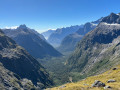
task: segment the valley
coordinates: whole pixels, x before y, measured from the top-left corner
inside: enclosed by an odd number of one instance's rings
[[[119,1],[102,0],[98,1],[94,0],[89,1],[87,0],[34,0],[0,0],[1,5],[0,12],[1,10],[0,19],[0,90],[120,90],[120,20]]]

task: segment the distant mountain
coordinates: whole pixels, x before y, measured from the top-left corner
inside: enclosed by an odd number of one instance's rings
[[[86,76],[93,75],[97,73],[100,73],[106,71],[106,69],[108,69],[112,67],[110,66],[114,66],[120,63],[120,29],[120,22],[119,24],[120,19],[120,15],[112,13],[108,16],[103,18],[101,22],[95,29],[91,31],[83,37],[83,38],[78,44],[75,51],[74,52],[69,58],[66,63],[67,66],[69,66],[69,72],[78,72],[82,75]]]
[[[100,22],[102,18],[98,20],[93,22],[89,22],[85,24],[84,25],[83,27],[78,30],[74,33],[67,36],[62,40],[61,44],[57,49],[58,51],[63,52],[69,52],[74,50],[78,42],[82,39],[85,34],[94,29],[95,29],[95,28]]]
[[[56,50],[49,44],[47,43],[42,35],[38,33],[34,30],[27,27],[25,26],[27,25],[20,25],[17,29],[11,30],[13,29],[3,29],[4,33],[8,36],[12,38],[12,39],[16,41],[16,43],[25,48],[33,57],[38,58],[43,58],[48,56],[52,56],[56,57],[61,56],[61,53],[60,53]]]
[[[68,35],[73,33],[77,31],[79,28],[83,27],[83,25],[78,26],[80,25],[75,25],[77,26],[73,26],[64,28],[59,28],[54,31],[49,37],[47,41],[52,45],[55,47],[58,47],[63,39]]]
[[[71,34],[65,37],[62,41],[59,47],[55,48],[62,53],[67,53],[68,51],[68,53],[73,51],[75,49],[77,42],[79,42],[84,35],[80,35],[77,33],[73,33],[75,34]]]
[[[16,89],[11,89],[14,90],[18,90],[20,87],[24,88],[24,87],[22,87],[22,86],[26,84],[28,81],[28,86],[29,87],[35,87],[30,85],[32,85],[32,82],[34,85],[38,85],[39,84],[44,87],[51,85],[52,85],[52,83],[47,72],[45,70],[36,59],[35,59],[29,54],[28,53],[28,52],[21,47],[16,44],[15,41],[14,41],[10,38],[4,35],[4,34],[0,29],[0,88],[2,88],[6,90],[8,90],[13,87],[18,88]],[[22,78],[23,80],[24,81],[20,81]],[[27,90],[30,89],[30,88],[27,88]],[[23,85],[21,84],[23,82],[23,84]],[[26,79],[23,78],[28,78]],[[5,88],[10,88],[8,89]],[[27,86],[25,86],[26,88]],[[32,81],[29,81],[30,80]]]
[[[56,31],[54,30],[48,30],[48,31],[41,33],[46,39],[48,39],[50,35],[54,32]]]

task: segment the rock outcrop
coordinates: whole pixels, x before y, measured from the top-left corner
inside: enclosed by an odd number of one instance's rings
[[[106,85],[100,81],[96,80],[92,86],[93,87],[105,87]]]

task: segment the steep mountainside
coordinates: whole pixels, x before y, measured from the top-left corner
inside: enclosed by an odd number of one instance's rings
[[[75,48],[78,41],[79,42],[84,35],[80,35],[77,33],[73,33],[75,34],[71,34],[65,37],[62,41],[60,45],[60,46],[56,49],[62,53],[72,52]]]
[[[30,55],[21,47],[16,44],[15,41],[14,41],[8,37],[4,35],[2,31],[0,29],[0,63],[2,63],[4,67],[3,66],[3,70],[5,68],[9,70],[10,71],[14,72],[16,74],[17,78],[22,78],[20,79],[26,78],[30,80],[36,85],[37,85],[38,81],[41,85],[46,86],[48,86],[52,84],[52,82],[51,82],[48,74],[42,66]],[[10,73],[5,72],[8,74]],[[5,73],[4,70],[3,73]],[[3,76],[0,76],[0,79],[1,77]],[[2,72],[1,70],[0,72]],[[12,77],[11,75],[10,77]],[[1,75],[3,74],[0,74]]]
[[[67,36],[62,40],[61,45],[56,49],[61,52],[66,52],[73,51],[75,48],[77,43],[82,39],[85,34],[94,29],[95,29],[95,28],[97,25],[98,24],[93,22],[91,23],[87,23],[82,27],[84,28],[81,28],[77,31],[74,33]]]
[[[49,56],[53,56],[55,57],[60,56],[62,55],[49,44],[43,39],[40,38],[40,34],[39,34],[35,31],[31,29],[30,29],[24,25],[20,25],[17,29],[14,30],[6,29],[3,30],[6,35],[10,37],[14,40],[16,41],[16,43],[25,48],[33,57],[38,58],[43,58]]]
[[[34,30],[35,29],[30,29],[30,30],[41,38],[41,39],[46,41],[46,40],[43,35]]]
[[[79,28],[83,27],[83,25],[78,26],[77,24],[76,26],[74,26],[63,28],[59,28],[54,31],[56,32],[53,32],[50,36],[47,41],[52,45],[56,47],[60,45],[60,44],[63,39],[64,38],[68,35],[73,33],[77,31]]]
[[[112,14],[104,18],[103,19],[101,23],[93,30],[91,31],[87,34],[85,36],[78,44],[75,51],[74,52],[69,58],[66,63],[69,67],[69,71],[72,72],[80,72],[82,76],[83,75],[87,75],[87,76],[91,75],[105,71],[105,70],[110,68],[110,67],[120,63],[120,44],[120,24],[116,22],[119,22],[120,15],[118,14],[113,14],[112,12]],[[108,22],[109,21],[111,22]]]
[[[16,77],[16,73],[15,75],[14,73],[10,71],[5,68],[4,67],[1,62],[0,65],[0,90],[17,90],[28,89],[26,90],[30,89],[29,90],[33,89],[37,89],[37,87],[35,87],[31,81],[27,79],[21,79]]]
[[[46,39],[48,39],[50,35],[54,32],[56,31],[54,30],[48,30],[48,31],[41,33]]]

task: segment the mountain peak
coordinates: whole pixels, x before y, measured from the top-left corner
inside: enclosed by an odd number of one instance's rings
[[[22,29],[27,29],[28,27],[24,24],[21,25],[17,28]]]
[[[120,15],[118,14],[112,13],[108,16],[103,18],[102,21],[103,22],[110,23],[108,24],[116,23],[120,24]]]
[[[113,16],[118,15],[112,12],[110,15],[111,16]]]

